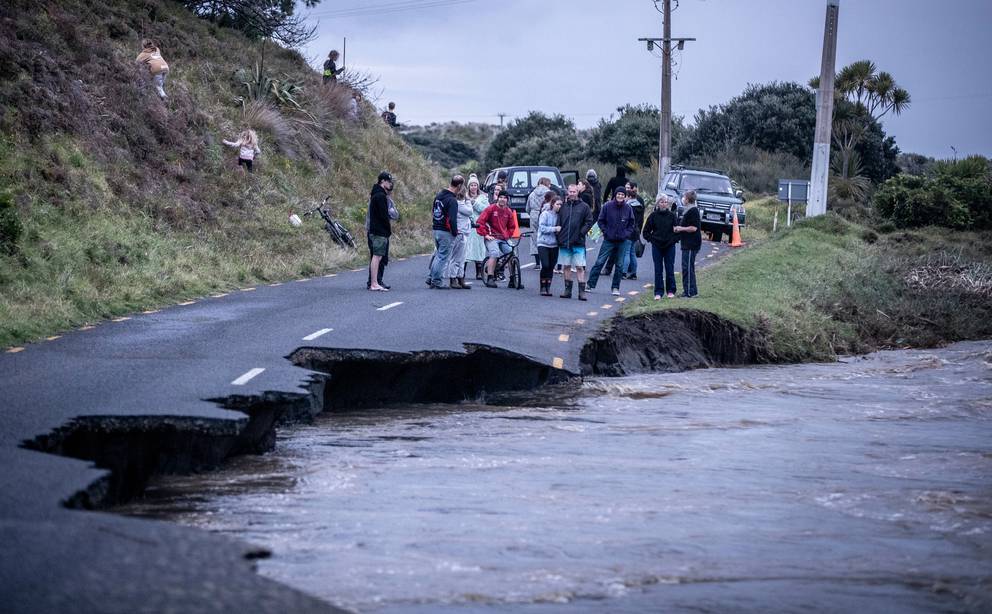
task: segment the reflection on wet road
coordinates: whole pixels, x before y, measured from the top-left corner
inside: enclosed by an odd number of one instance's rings
[[[425,406],[333,415],[281,434],[275,454],[239,459],[213,474],[160,480],[146,499],[121,510],[228,533],[272,549],[273,557],[260,563],[261,574],[360,612],[512,611],[625,612],[664,611],[990,611],[992,601],[992,344],[971,342],[943,350],[887,352],[838,364],[715,370],[588,381],[570,398],[541,398],[525,407]]]

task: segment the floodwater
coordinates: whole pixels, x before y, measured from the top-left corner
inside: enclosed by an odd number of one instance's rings
[[[870,612],[992,611],[992,342],[959,344],[943,350],[884,352],[835,364],[709,370],[588,381],[566,398],[535,397],[521,406],[435,405],[336,414],[281,433],[275,453],[241,458],[210,474],[158,480],[145,499],[121,509],[124,513],[161,518],[230,535],[269,548],[273,557],[259,562],[260,573],[355,612],[765,612],[769,611]]]

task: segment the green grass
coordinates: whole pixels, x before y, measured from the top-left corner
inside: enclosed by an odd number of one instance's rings
[[[627,306],[622,313],[628,316],[675,308],[691,308],[711,312],[766,334],[775,360],[792,362],[833,359],[837,354],[858,353],[880,347],[931,346],[955,340],[992,337],[992,301],[980,292],[949,287],[946,291],[914,287],[906,281],[912,273],[951,262],[958,266],[962,275],[980,276],[992,259],[992,234],[960,233],[930,227],[919,233],[900,233],[878,237],[869,229],[832,214],[798,223],[790,229],[781,229],[772,235],[759,220],[752,232],[769,234],[766,239],[754,242],[716,265],[699,271],[700,297],[691,301],[652,301],[650,294]],[[762,220],[775,205],[767,202],[757,207]]]

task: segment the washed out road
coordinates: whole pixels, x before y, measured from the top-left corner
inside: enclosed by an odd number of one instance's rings
[[[426,257],[395,260],[385,272],[391,292],[375,293],[365,290],[365,269],[243,289],[95,325],[0,354],[0,461],[5,468],[0,489],[0,536],[6,548],[0,568],[0,591],[7,611],[162,611],[166,607],[188,611],[331,611],[330,606],[250,572],[250,546],[229,539],[172,525],[64,509],[61,504],[104,474],[88,462],[25,449],[21,445],[84,416],[197,418],[222,425],[244,423],[244,414],[223,409],[209,400],[237,395],[260,395],[268,391],[300,392],[311,374],[285,358],[299,347],[384,350],[402,352],[428,350],[463,352],[465,343],[501,348],[577,374],[583,342],[627,301],[651,290],[652,270],[649,251],[639,262],[639,280],[623,281],[621,301],[611,295],[605,277],[587,302],[538,296],[538,274],[531,265],[523,271],[525,290],[490,289],[477,282],[472,291],[431,291],[424,285]],[[705,242],[698,265],[710,263],[729,248]],[[561,292],[561,277],[556,275],[555,292]]]

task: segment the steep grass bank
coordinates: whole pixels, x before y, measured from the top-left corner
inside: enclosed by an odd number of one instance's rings
[[[361,122],[348,121],[343,115],[350,89],[328,90],[300,55],[267,43],[264,48],[235,31],[211,26],[170,0],[66,0],[56,3],[34,3],[17,0],[0,6],[0,194],[12,201],[18,236],[0,249],[0,347],[45,336],[58,330],[223,289],[315,274],[361,263],[362,256],[333,247],[317,220],[307,220],[302,228],[291,228],[286,217],[329,194],[335,212],[360,240],[367,194],[379,171],[388,168],[397,178],[396,200],[402,216],[393,245],[395,255],[425,251],[430,240],[426,227],[431,196],[441,183],[438,171],[383,124],[369,105],[363,106]],[[268,100],[245,111],[236,99],[247,92],[241,80],[261,62],[265,73],[300,85],[296,95],[305,113]],[[133,62],[143,36],[157,39],[171,68],[166,87],[170,99],[161,102]],[[235,165],[238,152],[223,145],[247,120],[260,134],[262,151],[253,176],[244,177]]]
[[[649,294],[622,311],[626,317],[643,317],[663,309],[693,309],[710,312],[763,335],[769,360],[791,362],[834,359],[838,354],[863,353],[874,349],[912,346],[929,347],[960,340],[992,337],[992,234],[959,232],[936,228],[879,235],[872,230],[832,214],[800,222],[791,229],[782,230],[699,273],[700,298],[653,301]]]

